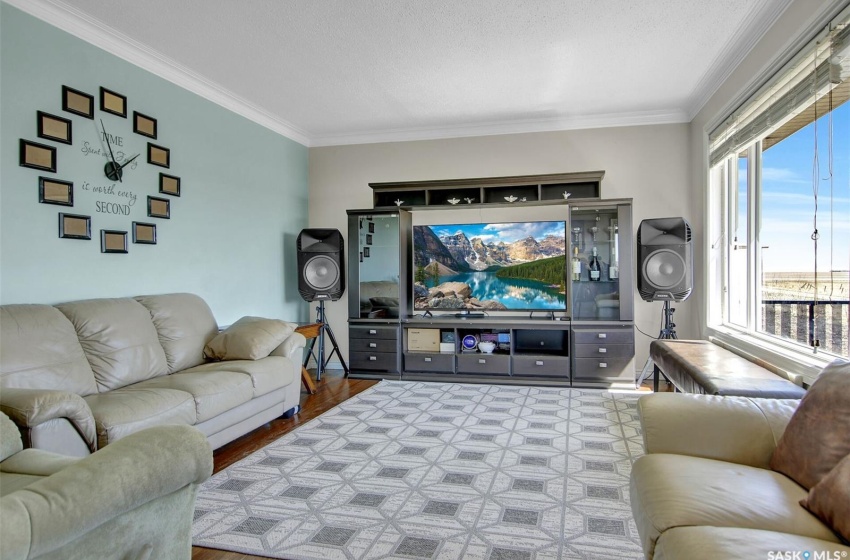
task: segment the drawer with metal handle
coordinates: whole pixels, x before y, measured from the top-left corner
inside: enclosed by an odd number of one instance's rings
[[[576,344],[573,351],[575,358],[608,358],[631,357],[634,353],[634,346],[630,344],[612,344],[601,343],[597,344]]]
[[[454,374],[454,354],[435,354],[425,353],[409,352],[404,354],[404,371],[421,372],[445,373]]]
[[[512,357],[512,367],[511,371],[513,376],[544,377],[559,377],[569,381],[570,371],[570,361],[568,357],[564,356],[518,356],[516,355]]]
[[[352,370],[369,370],[391,372],[398,372],[397,357],[396,353],[362,352],[350,352],[350,366]]]
[[[398,344],[396,339],[379,338],[365,339],[361,338],[351,338],[349,341],[350,351],[357,352],[396,352]]]
[[[361,326],[349,326],[349,339],[385,339],[398,340],[398,335],[399,329],[396,327],[377,327]]]
[[[577,328],[573,330],[573,340],[576,345],[581,344],[601,343],[604,344],[634,344],[634,332],[632,328],[624,329],[609,329],[605,330],[587,329],[584,328],[580,329]]]
[[[635,373],[630,366],[633,362],[632,357],[608,358],[603,358],[575,358],[575,363],[572,377],[574,380],[582,378],[587,379],[612,378],[634,378]]]
[[[477,353],[473,354],[463,354],[457,356],[458,364],[457,373],[477,373],[500,374],[507,375],[510,371],[510,356],[505,354],[490,354]]]

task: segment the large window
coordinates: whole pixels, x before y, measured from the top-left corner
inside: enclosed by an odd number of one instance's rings
[[[846,12],[710,135],[710,162],[711,238],[719,240],[711,245],[711,304],[721,309],[710,314],[714,324],[786,350],[849,357],[850,353],[850,191],[850,102],[850,27]]]

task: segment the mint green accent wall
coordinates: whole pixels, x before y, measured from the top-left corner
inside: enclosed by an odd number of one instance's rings
[[[0,303],[55,303],[77,299],[188,291],[206,298],[220,324],[228,324],[245,315],[260,315],[295,320],[307,319],[307,305],[298,297],[295,243],[298,232],[307,225],[308,152],[307,148],[5,4],[0,4],[0,261]],[[83,190],[83,183],[102,188],[114,183],[103,175],[104,157],[82,154],[84,142],[101,149],[97,128],[101,116],[108,132],[122,136],[128,157],[141,152],[136,169],[128,167],[114,191],[130,191],[137,197],[127,216],[97,212],[97,201],[127,205],[129,198]],[[159,136],[153,142],[171,149],[171,169],[163,169],[146,163],[147,139],[132,132],[132,110],[158,118]],[[58,173],[51,173],[18,166],[20,138],[56,146],[58,154]],[[36,114],[38,109],[73,121],[73,146],[38,138]],[[38,182],[41,175],[74,182],[74,208],[38,203]],[[95,96],[95,121],[62,111],[61,91],[64,84]],[[58,213],[84,214],[92,217],[92,241],[58,238]],[[98,110],[100,85],[127,96],[129,112],[127,120]],[[129,254],[101,254],[100,229],[130,231]],[[157,224],[158,245],[132,244],[131,221]],[[171,199],[171,219],[148,218],[146,205],[147,195]],[[180,198],[157,193],[160,171],[182,178]]]

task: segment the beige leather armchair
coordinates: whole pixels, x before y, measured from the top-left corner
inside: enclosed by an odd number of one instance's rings
[[[132,434],[83,459],[65,456],[35,449],[23,449],[18,429],[8,417],[0,413],[0,554],[3,560],[36,559],[113,559],[130,560],[191,558],[191,526],[197,487],[212,474],[212,448],[202,433],[192,427],[175,425],[155,427]]]
[[[646,453],[633,464],[630,484],[631,506],[647,559],[666,560],[681,558],[691,560],[726,558],[767,558],[770,551],[806,551],[850,556],[850,550],[831,529],[798,503],[809,493],[788,477],[769,469],[769,462],[779,440],[800,401],[686,394],[661,393],[642,397],[638,402]]]

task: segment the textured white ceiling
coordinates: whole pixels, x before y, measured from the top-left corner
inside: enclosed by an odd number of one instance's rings
[[[663,122],[687,122],[773,19],[787,6],[788,0],[146,0],[37,0],[39,4],[107,34],[116,42],[123,42],[197,79],[232,100],[244,103],[306,144],[315,145]]]

